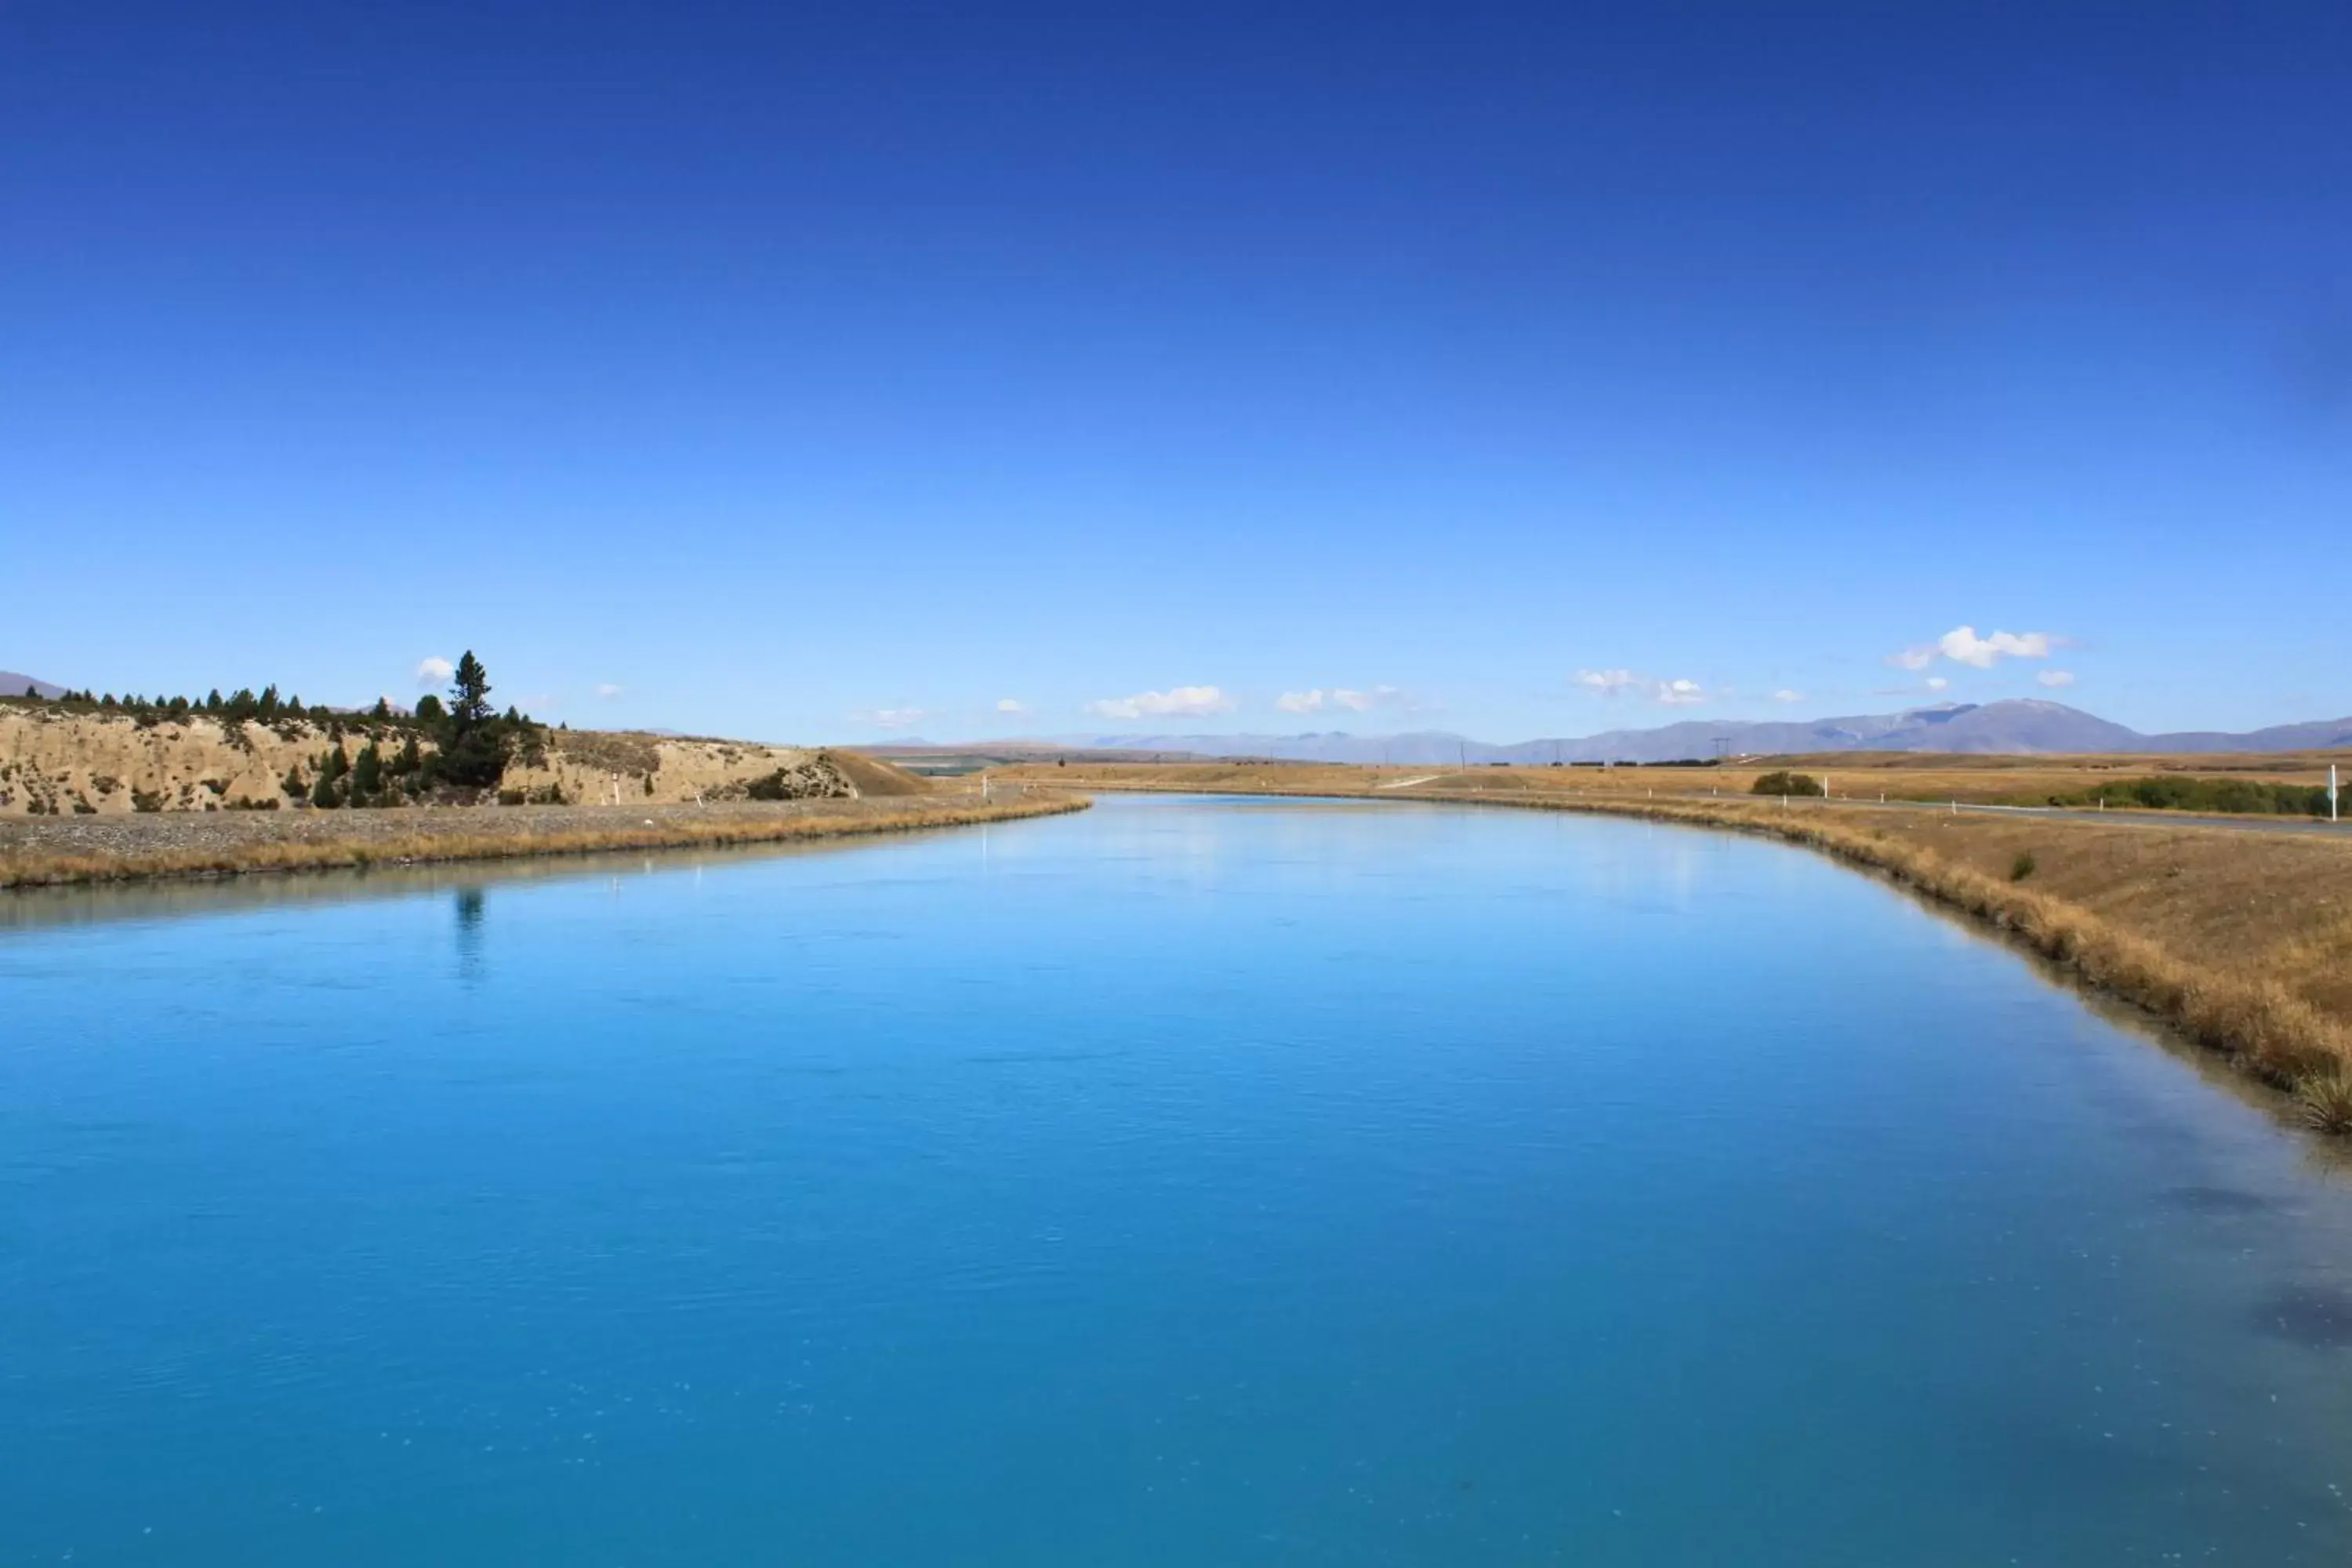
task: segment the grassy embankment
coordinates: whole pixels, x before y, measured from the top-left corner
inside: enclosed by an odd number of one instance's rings
[[[1968,759],[1938,758],[1935,768],[1832,770],[1832,800],[1759,801],[1744,792],[1762,768],[1707,770],[1705,779],[1662,770],[1476,769],[1451,772],[1258,763],[1023,768],[1004,774],[1085,787],[1423,799],[1621,815],[1772,836],[1868,868],[1998,929],[2094,986],[2138,1005],[2265,1082],[2295,1095],[2315,1128],[2352,1132],[2352,836],[2250,832],[2166,823],[2159,813],[2109,813],[2106,820],[1937,813],[1876,805],[1874,773],[1929,774],[1950,799],[2000,798],[2022,772],[2054,789],[2078,789],[2094,764],[2033,758],[2030,768],[1969,767]],[[2147,776],[2151,759],[2120,760],[2124,777]]]
[[[275,871],[313,870],[631,850],[720,847],[877,835],[994,823],[1081,810],[1089,803],[1080,795],[1041,793],[983,803],[968,795],[906,795],[713,806],[400,809],[352,814],[211,814],[119,817],[102,827],[83,817],[0,826],[0,889]]]

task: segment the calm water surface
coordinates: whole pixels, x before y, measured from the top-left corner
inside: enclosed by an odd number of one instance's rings
[[[1874,883],[1786,847],[1630,823],[1423,807],[1112,799],[1084,816],[850,848],[447,885],[280,883],[282,900],[19,902],[0,932],[0,1563],[112,1564],[1659,1564],[2326,1563],[2352,1558],[2352,1199],[2301,1140],[1990,945]]]

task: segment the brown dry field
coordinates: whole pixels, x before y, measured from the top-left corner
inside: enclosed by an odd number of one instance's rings
[[[2094,818],[1937,812],[1874,805],[1880,778],[1927,776],[1959,800],[1996,798],[2008,782],[2023,776],[2071,790],[2111,759],[2000,759],[1984,766],[1945,756],[1930,766],[1856,766],[1846,757],[1831,775],[1835,800],[1760,801],[1744,792],[1759,769],[1639,770],[1479,768],[1458,772],[1260,763],[1024,765],[995,775],[1081,788],[1375,796],[1640,816],[1781,837],[1878,871],[2001,929],[2097,986],[2145,1006],[2272,1083],[2303,1091],[2315,1121],[2352,1131],[2352,826],[2336,834],[2249,831],[2182,823],[2154,812],[2112,812]],[[2131,758],[2108,775],[2142,776],[2150,759]],[[2291,764],[2260,776],[2307,779]],[[2021,880],[2011,873],[2026,854],[2035,868]]]
[[[2114,783],[2167,774],[2220,776],[2312,786],[2325,786],[2329,763],[2336,763],[2352,791],[2352,752],[2197,756],[1962,757],[1948,754],[1862,752],[1751,759],[1714,767],[1381,766],[1255,762],[1139,763],[1025,763],[1001,771],[999,776],[1116,787],[1175,787],[1144,784],[1147,779],[1183,777],[1201,781],[1185,787],[1271,789],[1285,792],[1360,793],[1419,779],[1410,792],[1597,794],[1629,798],[1744,798],[1759,774],[1784,768],[1826,778],[1832,795],[1842,800],[1958,801],[1966,804],[2032,804]]]

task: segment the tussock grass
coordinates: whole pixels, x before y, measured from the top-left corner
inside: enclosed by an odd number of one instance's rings
[[[114,853],[51,849],[34,842],[0,850],[0,889],[281,871],[329,869],[645,849],[696,847],[887,834],[992,823],[1078,811],[1092,804],[1081,795],[1045,795],[989,803],[914,801],[888,810],[821,809],[770,815],[676,816],[628,824],[587,822],[527,833],[475,831],[459,812],[432,814],[413,831],[371,832],[289,839],[172,845]]]
[[[2316,1131],[2337,1135],[2352,1133],[2352,1074],[2340,1066],[2309,1075],[2297,1082],[2295,1092],[2307,1124]]]

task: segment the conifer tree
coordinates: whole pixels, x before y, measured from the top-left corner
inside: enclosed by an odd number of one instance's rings
[[[460,733],[488,719],[492,710],[487,698],[491,689],[484,668],[469,649],[463,654],[454,674],[451,689],[450,718]]]

